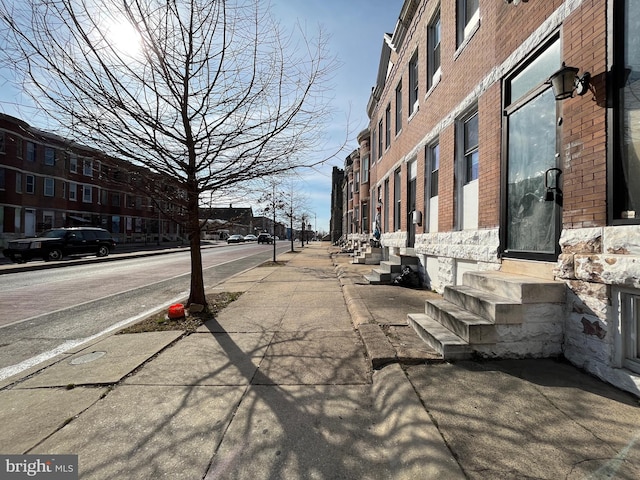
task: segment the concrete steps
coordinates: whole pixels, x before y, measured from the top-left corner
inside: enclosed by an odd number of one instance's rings
[[[562,322],[562,313],[566,288],[564,283],[497,271],[465,272],[462,285],[445,287],[443,299],[426,300],[424,313],[408,314],[407,321],[423,340],[442,355],[445,360],[467,358],[475,354],[496,357],[542,356],[541,345],[546,343],[540,340],[540,335],[555,331]],[[545,345],[544,352],[555,351],[554,346]],[[549,334],[549,343],[557,340]],[[562,347],[558,343],[557,350]]]
[[[371,273],[363,275],[370,285],[391,284],[395,278],[401,274],[404,267],[408,266],[415,271],[417,271],[419,263],[419,259],[414,256],[402,253],[400,254],[389,254],[389,261],[379,261],[379,268],[374,268]]]
[[[374,265],[378,265],[382,261],[383,255],[382,248],[377,248],[369,246],[362,251],[359,251],[357,255],[355,255],[351,263],[356,264]]]

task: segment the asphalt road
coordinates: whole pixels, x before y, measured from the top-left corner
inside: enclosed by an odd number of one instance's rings
[[[139,258],[122,257],[120,261],[81,263],[68,262],[65,267],[19,272],[0,275],[0,380],[40,363],[62,352],[76,347],[164,308],[173,303],[185,301],[188,295],[190,280],[190,261],[188,248],[161,255]],[[205,286],[211,287],[238,273],[271,259],[274,247],[267,245],[241,244],[202,249]]]

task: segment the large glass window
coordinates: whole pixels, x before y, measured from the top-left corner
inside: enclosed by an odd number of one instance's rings
[[[560,40],[555,38],[509,78],[505,81],[506,98],[504,124],[507,134],[505,139],[506,153],[506,221],[504,231],[505,255],[522,258],[543,259],[555,259],[559,248],[558,244],[562,211],[562,166],[558,154],[558,105],[546,79],[561,66]],[[552,185],[558,189],[550,191],[547,185]]]
[[[621,86],[617,96],[618,103],[615,134],[617,139],[615,144],[612,168],[613,177],[609,182],[610,195],[612,196],[610,211],[611,221],[618,223],[638,223],[640,219],[640,3],[636,0],[625,0],[622,12],[616,12],[618,20],[622,27],[616,29],[616,63],[622,67],[616,72],[619,76]]]

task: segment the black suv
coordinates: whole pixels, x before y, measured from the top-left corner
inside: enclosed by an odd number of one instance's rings
[[[116,242],[107,230],[93,227],[73,227],[71,228],[57,228],[45,231],[41,236],[34,238],[28,238],[10,241],[7,248],[3,250],[3,255],[17,263],[23,263],[34,258],[41,258],[47,261],[61,260],[64,256],[71,255],[95,254],[99,257],[107,256],[116,246]]]
[[[271,244],[273,240],[272,236],[268,233],[263,232],[258,235],[257,239],[257,243],[264,243]]]

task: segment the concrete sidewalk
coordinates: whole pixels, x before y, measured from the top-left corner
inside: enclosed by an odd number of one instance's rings
[[[350,265],[348,255],[331,254],[327,244],[313,243],[298,252],[278,256],[285,266],[267,266],[251,269],[210,290],[245,293],[196,333],[164,332],[113,335],[65,355],[25,377],[8,379],[0,385],[0,453],[78,454],[80,478],[169,479],[277,479],[640,478],[640,413],[637,400],[562,363],[551,361],[441,363],[405,326],[406,311],[423,305],[427,291],[364,285],[360,280],[362,266]]]

